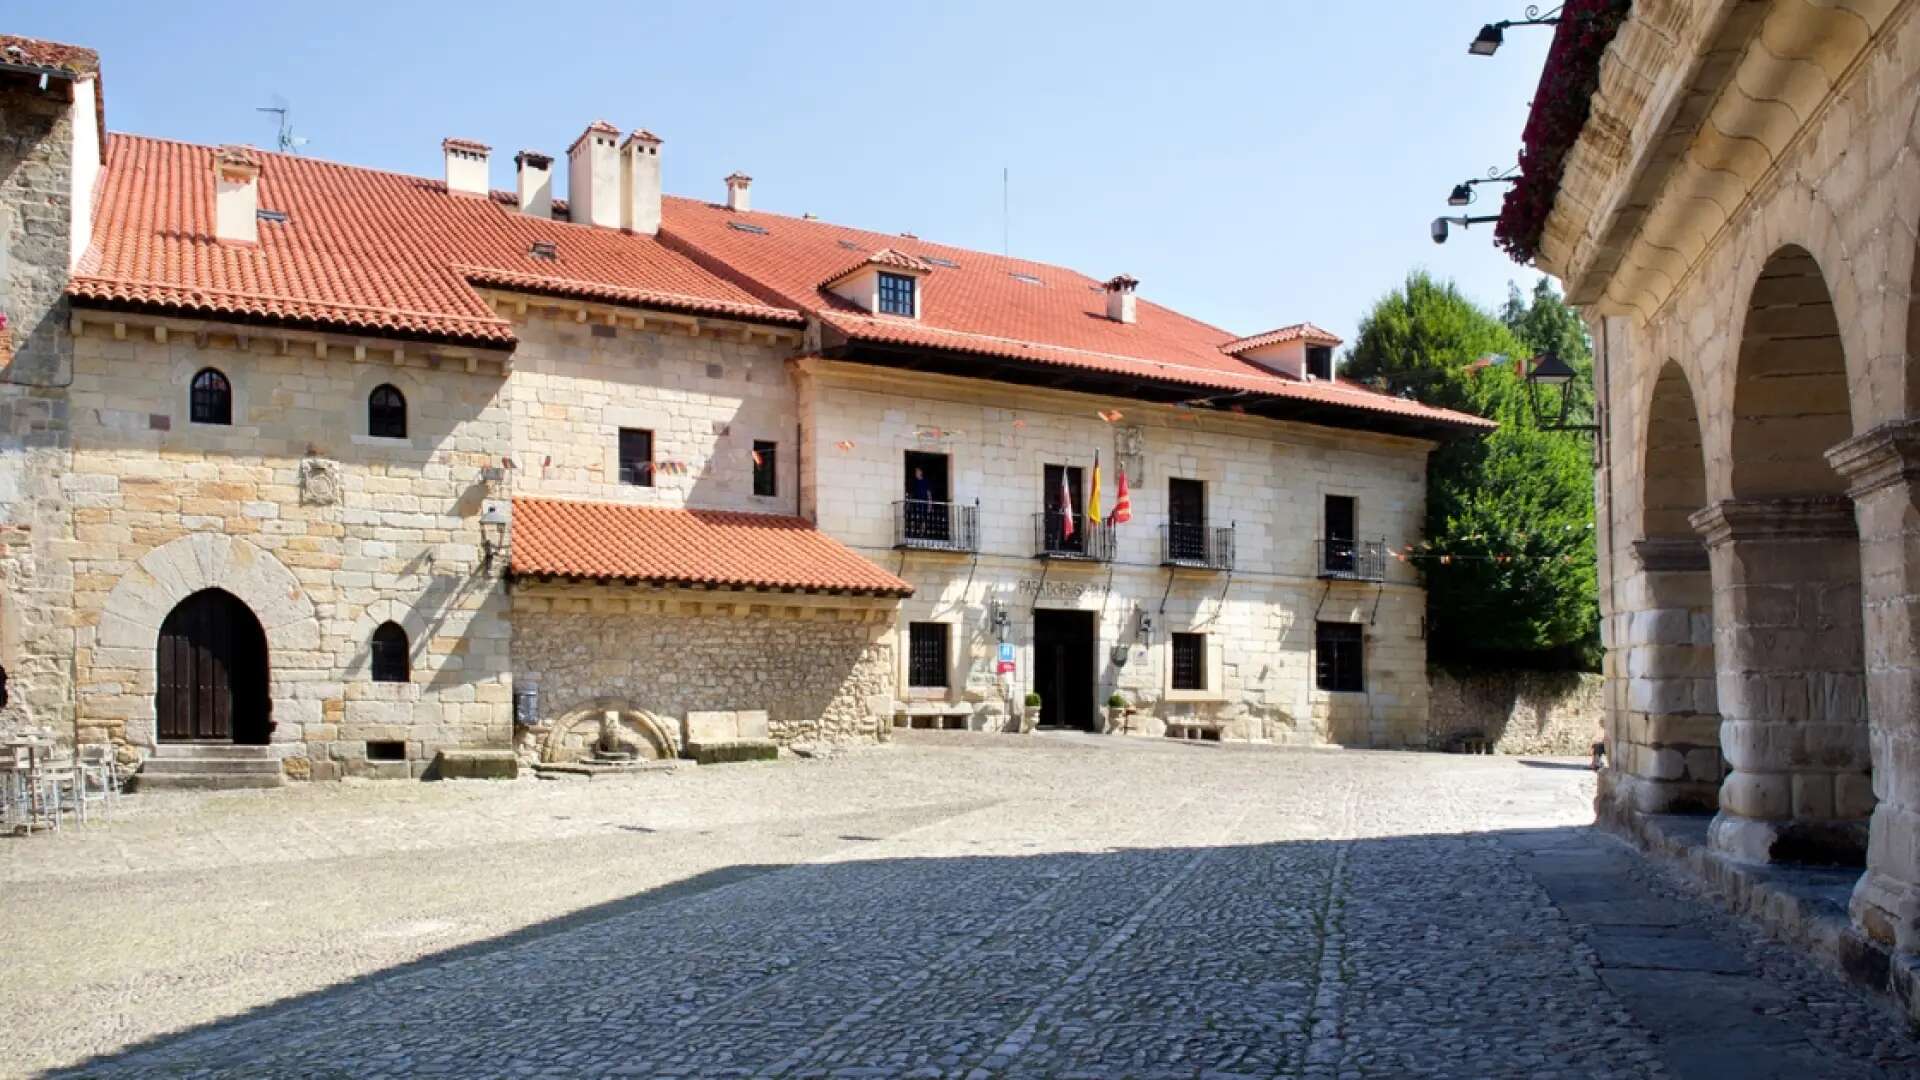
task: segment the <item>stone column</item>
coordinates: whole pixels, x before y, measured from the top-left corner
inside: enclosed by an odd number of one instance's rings
[[[1879,427],[1829,450],[1828,460],[1849,482],[1859,525],[1861,553],[1867,689],[1871,720],[1872,784],[1877,803],[1873,810],[1866,871],[1856,888],[1850,906],[1855,923],[1873,939],[1909,952],[1920,950],[1920,656],[1916,656],[1916,642],[1920,642],[1920,484],[1920,421],[1904,420]]]
[[[1712,565],[1716,664],[1721,750],[1731,769],[1722,786],[1709,840],[1714,849],[1740,861],[1857,863],[1863,858],[1873,803],[1862,653],[1859,547],[1851,502],[1839,496],[1725,501],[1699,511],[1689,519],[1705,540]]]
[[[1722,779],[1713,641],[1713,591],[1707,551],[1698,537],[1639,539],[1632,547],[1642,571],[1624,586],[1632,611],[1627,617],[1624,643],[1627,704],[1612,747],[1615,796],[1622,808],[1640,814],[1714,812]]]

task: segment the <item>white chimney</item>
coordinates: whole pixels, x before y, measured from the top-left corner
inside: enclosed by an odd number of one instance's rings
[[[475,141],[457,138],[445,138],[442,144],[445,166],[446,185],[450,194],[487,196],[490,191],[488,170],[490,147]]]
[[[542,218],[552,218],[551,156],[524,149],[515,155],[517,200],[520,212]]]
[[[748,212],[750,208],[750,186],[753,178],[742,173],[736,172],[725,178],[727,190],[727,207],[734,212]]]
[[[1107,301],[1107,316],[1114,321],[1125,324],[1132,324],[1136,322],[1136,299],[1135,292],[1139,281],[1123,273],[1104,283]]]
[[[659,150],[662,140],[644,129],[638,129],[628,136],[621,148],[620,163],[622,227],[637,233],[656,235],[660,224],[662,183]]]
[[[219,241],[252,244],[258,241],[257,227],[259,162],[250,147],[228,145],[216,149],[214,157],[215,204],[215,235]]]
[[[616,144],[618,129],[600,119],[590,125],[569,148],[569,219],[576,223],[616,228],[622,224],[620,202],[621,179]]]

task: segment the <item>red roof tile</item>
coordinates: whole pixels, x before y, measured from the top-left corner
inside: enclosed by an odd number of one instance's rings
[[[1266,346],[1302,339],[1316,344],[1339,345],[1343,339],[1311,323],[1300,323],[1232,341],[1221,346],[1223,351],[1236,355]]]
[[[74,297],[100,303],[508,347],[515,341],[510,322],[496,314],[470,283],[478,279],[504,285],[535,278],[550,292],[646,304],[678,311],[798,325],[799,312],[775,307],[649,236],[531,217],[493,199],[447,198],[444,182],[257,150],[261,208],[285,212],[286,223],[261,222],[258,246],[222,244],[213,238],[212,147],[117,134],[112,135],[97,204],[94,239],[68,287]],[[557,259],[535,259],[529,251],[536,239],[555,244]]]
[[[668,196],[663,202],[662,239],[695,252],[774,303],[790,305],[815,314],[826,327],[856,341],[920,347],[1063,366],[1207,391],[1233,391],[1395,416],[1456,429],[1485,429],[1494,425],[1478,417],[1428,406],[1345,382],[1305,382],[1271,372],[1224,350],[1240,338],[1144,299],[1138,302],[1135,324],[1122,324],[1106,317],[1106,285],[1060,267],[765,212],[738,212],[696,200]],[[848,270],[849,251],[871,258],[898,252],[928,266],[918,320],[872,315],[825,289]],[[745,221],[765,232],[740,230],[728,223]]]
[[[89,48],[33,38],[0,34],[0,64],[74,76],[89,76],[99,73],[98,52]]]
[[[511,573],[639,582],[655,585],[722,586],[783,591],[835,591],[894,596],[910,596],[912,587],[797,517],[730,511],[658,508],[606,503],[520,498],[514,500],[510,565]]]

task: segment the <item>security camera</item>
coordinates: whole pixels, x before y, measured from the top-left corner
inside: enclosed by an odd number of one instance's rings
[[[1431,222],[1430,232],[1433,242],[1437,244],[1443,244],[1447,241],[1449,233],[1449,220],[1444,217],[1437,217]]]

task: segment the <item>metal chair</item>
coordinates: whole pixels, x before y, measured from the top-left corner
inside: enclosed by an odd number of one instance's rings
[[[83,804],[89,801],[99,803],[104,811],[109,812],[117,807],[120,795],[121,781],[113,747],[108,743],[81,744],[76,749],[75,771],[78,776]]]
[[[10,831],[31,831],[36,828],[59,829],[62,809],[62,783],[55,769],[43,763],[31,747],[16,744],[0,752],[0,767],[8,777],[9,804],[8,827]]]

